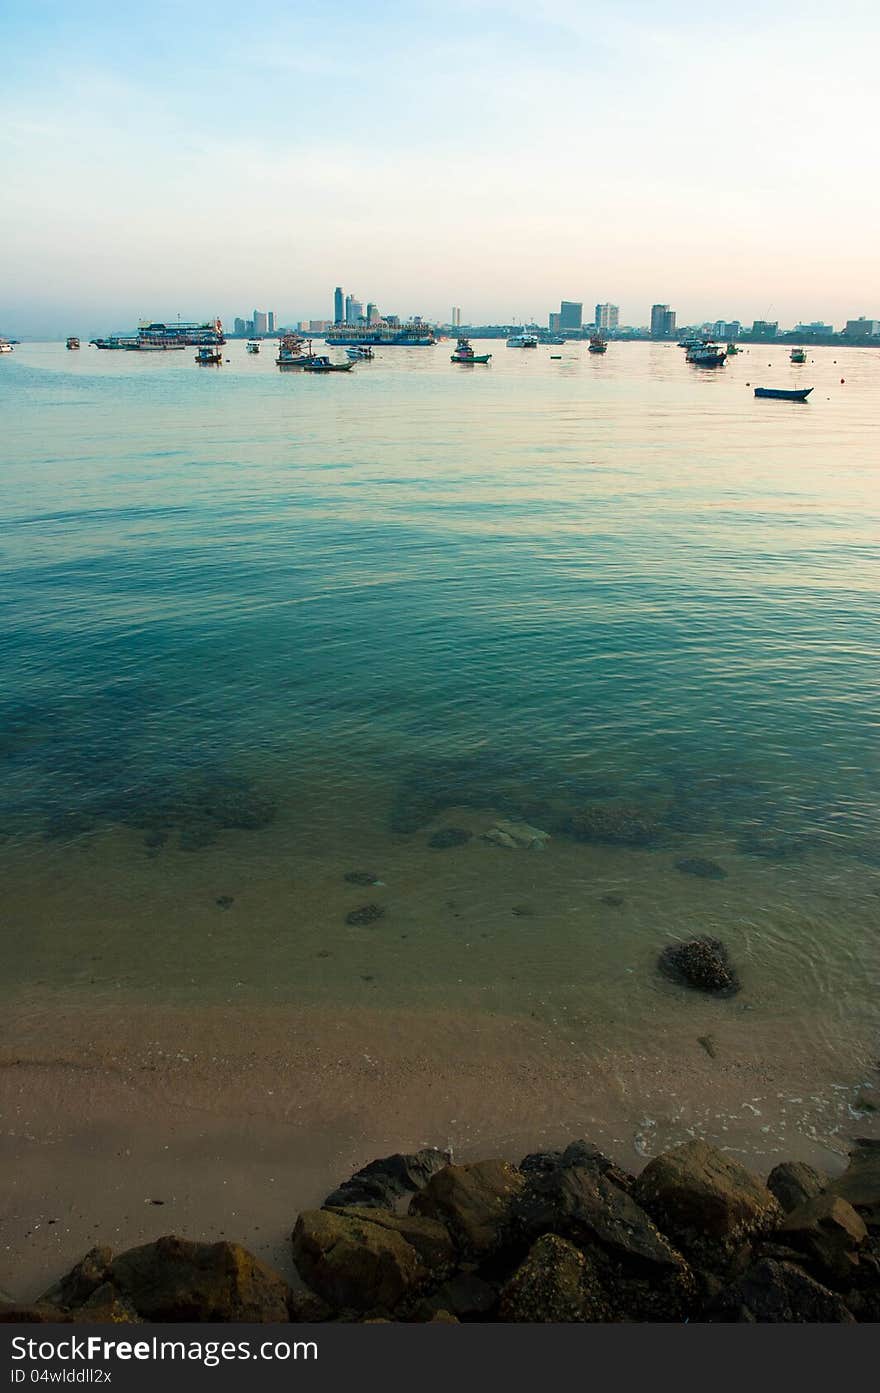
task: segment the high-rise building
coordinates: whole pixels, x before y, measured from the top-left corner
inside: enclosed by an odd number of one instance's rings
[[[845,327],[841,332],[848,337],[874,337],[880,334],[880,321],[866,318],[864,315],[856,319],[847,320]]]
[[[548,321],[549,331],[552,334],[559,334],[561,317],[558,312],[550,312]]]
[[[452,312],[452,327],[457,328],[461,326],[461,308],[453,305]]]
[[[334,323],[339,324],[344,322],[344,299],[342,287],[336,286],[334,293]]]
[[[364,317],[364,307],[362,303],[353,296],[349,297],[350,318],[349,316],[346,322],[353,324],[359,323]]]
[[[254,310],[253,316],[254,334],[264,334],[268,332],[268,313]]]
[[[778,322],[757,320],[753,321],[752,332],[752,337],[771,338],[776,336],[778,329]]]
[[[582,326],[582,317],[583,307],[582,302],[569,302],[562,300],[560,308],[560,329],[565,330],[580,330]]]
[[[609,303],[595,305],[595,325],[598,330],[602,331],[617,330],[619,322],[619,307]]]
[[[243,318],[237,317],[234,320],[234,333],[237,335],[244,335],[246,331],[246,324]]]
[[[275,333],[275,312],[269,311],[267,315],[267,326],[269,335]]]
[[[675,333],[676,323],[676,312],[670,309],[669,304],[654,304],[651,310],[650,332],[652,337],[661,338],[667,337]]]

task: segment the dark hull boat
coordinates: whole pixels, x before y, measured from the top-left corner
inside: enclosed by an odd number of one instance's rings
[[[753,390],[755,397],[801,402],[805,401],[814,388],[796,389],[774,389],[757,387]]]

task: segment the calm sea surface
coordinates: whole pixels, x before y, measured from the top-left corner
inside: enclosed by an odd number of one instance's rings
[[[36,1003],[61,990],[88,1000],[312,1002],[506,1011],[546,1019],[607,1048],[646,1049],[689,1010],[748,1033],[786,1023],[786,1049],[840,1050],[842,1083],[857,1088],[876,1057],[880,843],[878,836],[878,604],[880,351],[815,349],[798,369],[781,347],[751,347],[717,373],[689,367],[676,345],[613,344],[601,359],[577,345],[519,353],[497,341],[488,368],[452,366],[449,347],[386,350],[345,377],[279,373],[270,343],[254,358],[233,342],[220,369],[198,368],[193,351],[153,356],[24,344],[0,361],[3,469],[0,473],[0,814],[5,1000]],[[744,983],[735,1001],[706,1005],[656,975],[656,953],[670,939],[708,930],[727,941]],[[523,819],[553,834],[545,852],[504,849],[481,839],[499,818]],[[808,406],[753,399],[753,384],[815,386]],[[576,840],[570,827],[582,811],[624,830],[618,840]],[[464,846],[430,847],[431,834],[450,825],[476,834]],[[677,869],[682,857],[717,861],[724,879]],[[385,910],[373,924],[347,924],[345,915],[367,903]],[[359,888],[342,877],[364,869],[382,883]]]

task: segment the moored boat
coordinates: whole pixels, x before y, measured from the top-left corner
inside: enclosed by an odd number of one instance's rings
[[[686,355],[686,361],[692,364],[705,367],[722,367],[726,358],[726,351],[716,344],[709,342],[705,342],[688,348]]]
[[[222,363],[222,353],[219,346],[211,345],[203,345],[198,348],[195,358],[196,363],[202,365],[218,365]]]
[[[740,354],[741,351],[734,342],[729,342],[726,349],[727,356],[734,356]]]
[[[755,397],[801,402],[805,401],[814,388],[794,389],[784,389],[755,387],[754,392]]]
[[[13,345],[7,340],[3,338],[0,338],[0,353],[13,353]]]
[[[315,360],[316,356],[312,350],[312,340],[308,341],[305,354],[303,350],[304,340],[296,334],[285,334],[281,340],[275,364],[281,368],[304,368]]]
[[[538,347],[538,337],[536,334],[527,332],[522,332],[510,336],[507,341],[507,347],[534,349]]]
[[[588,346],[588,352],[595,354],[604,354],[607,350],[607,341],[601,333],[591,335]]]
[[[66,341],[66,348],[69,350],[79,350],[81,346],[80,339],[76,336],[69,336]]]
[[[303,363],[304,371],[317,373],[350,372],[355,364],[351,361],[340,363],[333,363],[329,357],[314,355],[310,361]]]
[[[801,365],[806,363],[806,350],[801,347],[795,347],[791,349],[790,358],[790,362],[793,364]]]
[[[260,342],[257,340],[249,340],[246,346],[246,350],[248,354],[259,354],[260,350]]]
[[[473,364],[487,364],[493,355],[489,353],[476,355],[468,338],[458,337],[456,348],[451,356],[450,361],[454,363]]]
[[[371,361],[374,357],[372,347],[368,345],[348,346],[345,351],[348,358],[354,362],[361,361]]]

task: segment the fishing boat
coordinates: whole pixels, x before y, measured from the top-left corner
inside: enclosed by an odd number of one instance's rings
[[[285,334],[281,340],[276,360],[276,365],[282,368],[304,368],[316,358],[312,350],[312,341],[309,339],[305,354],[303,350],[304,340],[295,334]]]
[[[726,349],[727,356],[734,356],[740,354],[741,351],[734,342],[729,342]]]
[[[468,338],[458,337],[456,348],[451,356],[450,361],[454,363],[473,364],[484,364],[489,362],[493,355],[489,353],[476,355]]]
[[[806,363],[806,349],[799,347],[795,347],[791,349],[790,358],[790,362],[793,364],[801,365]]]
[[[755,387],[754,392],[755,397],[801,402],[805,401],[814,388],[794,389],[780,389]]]
[[[257,340],[249,340],[246,346],[246,351],[250,354],[259,354],[260,350],[260,342]]]
[[[607,341],[601,333],[591,335],[588,346],[588,352],[595,354],[604,354],[607,350]]]
[[[342,363],[335,363],[325,356],[313,356],[310,361],[303,364],[304,370],[308,372],[322,373],[341,372],[350,372],[354,365],[353,360]]]
[[[692,364],[705,367],[722,367],[726,358],[726,351],[716,344],[707,342],[689,347],[686,354],[686,361]]]
[[[354,362],[361,361],[371,361],[374,357],[372,347],[368,345],[346,347],[346,356]]]
[[[7,339],[0,338],[0,353],[9,353],[13,352],[13,345],[6,340]]]
[[[195,356],[195,363],[202,365],[218,365],[222,363],[222,353],[219,346],[205,344],[199,347]]]
[[[66,341],[66,348],[69,350],[79,350],[81,346],[80,339],[75,336],[69,336]]]
[[[536,349],[538,345],[538,337],[535,333],[522,332],[508,337],[507,344],[508,347],[532,349]]]

